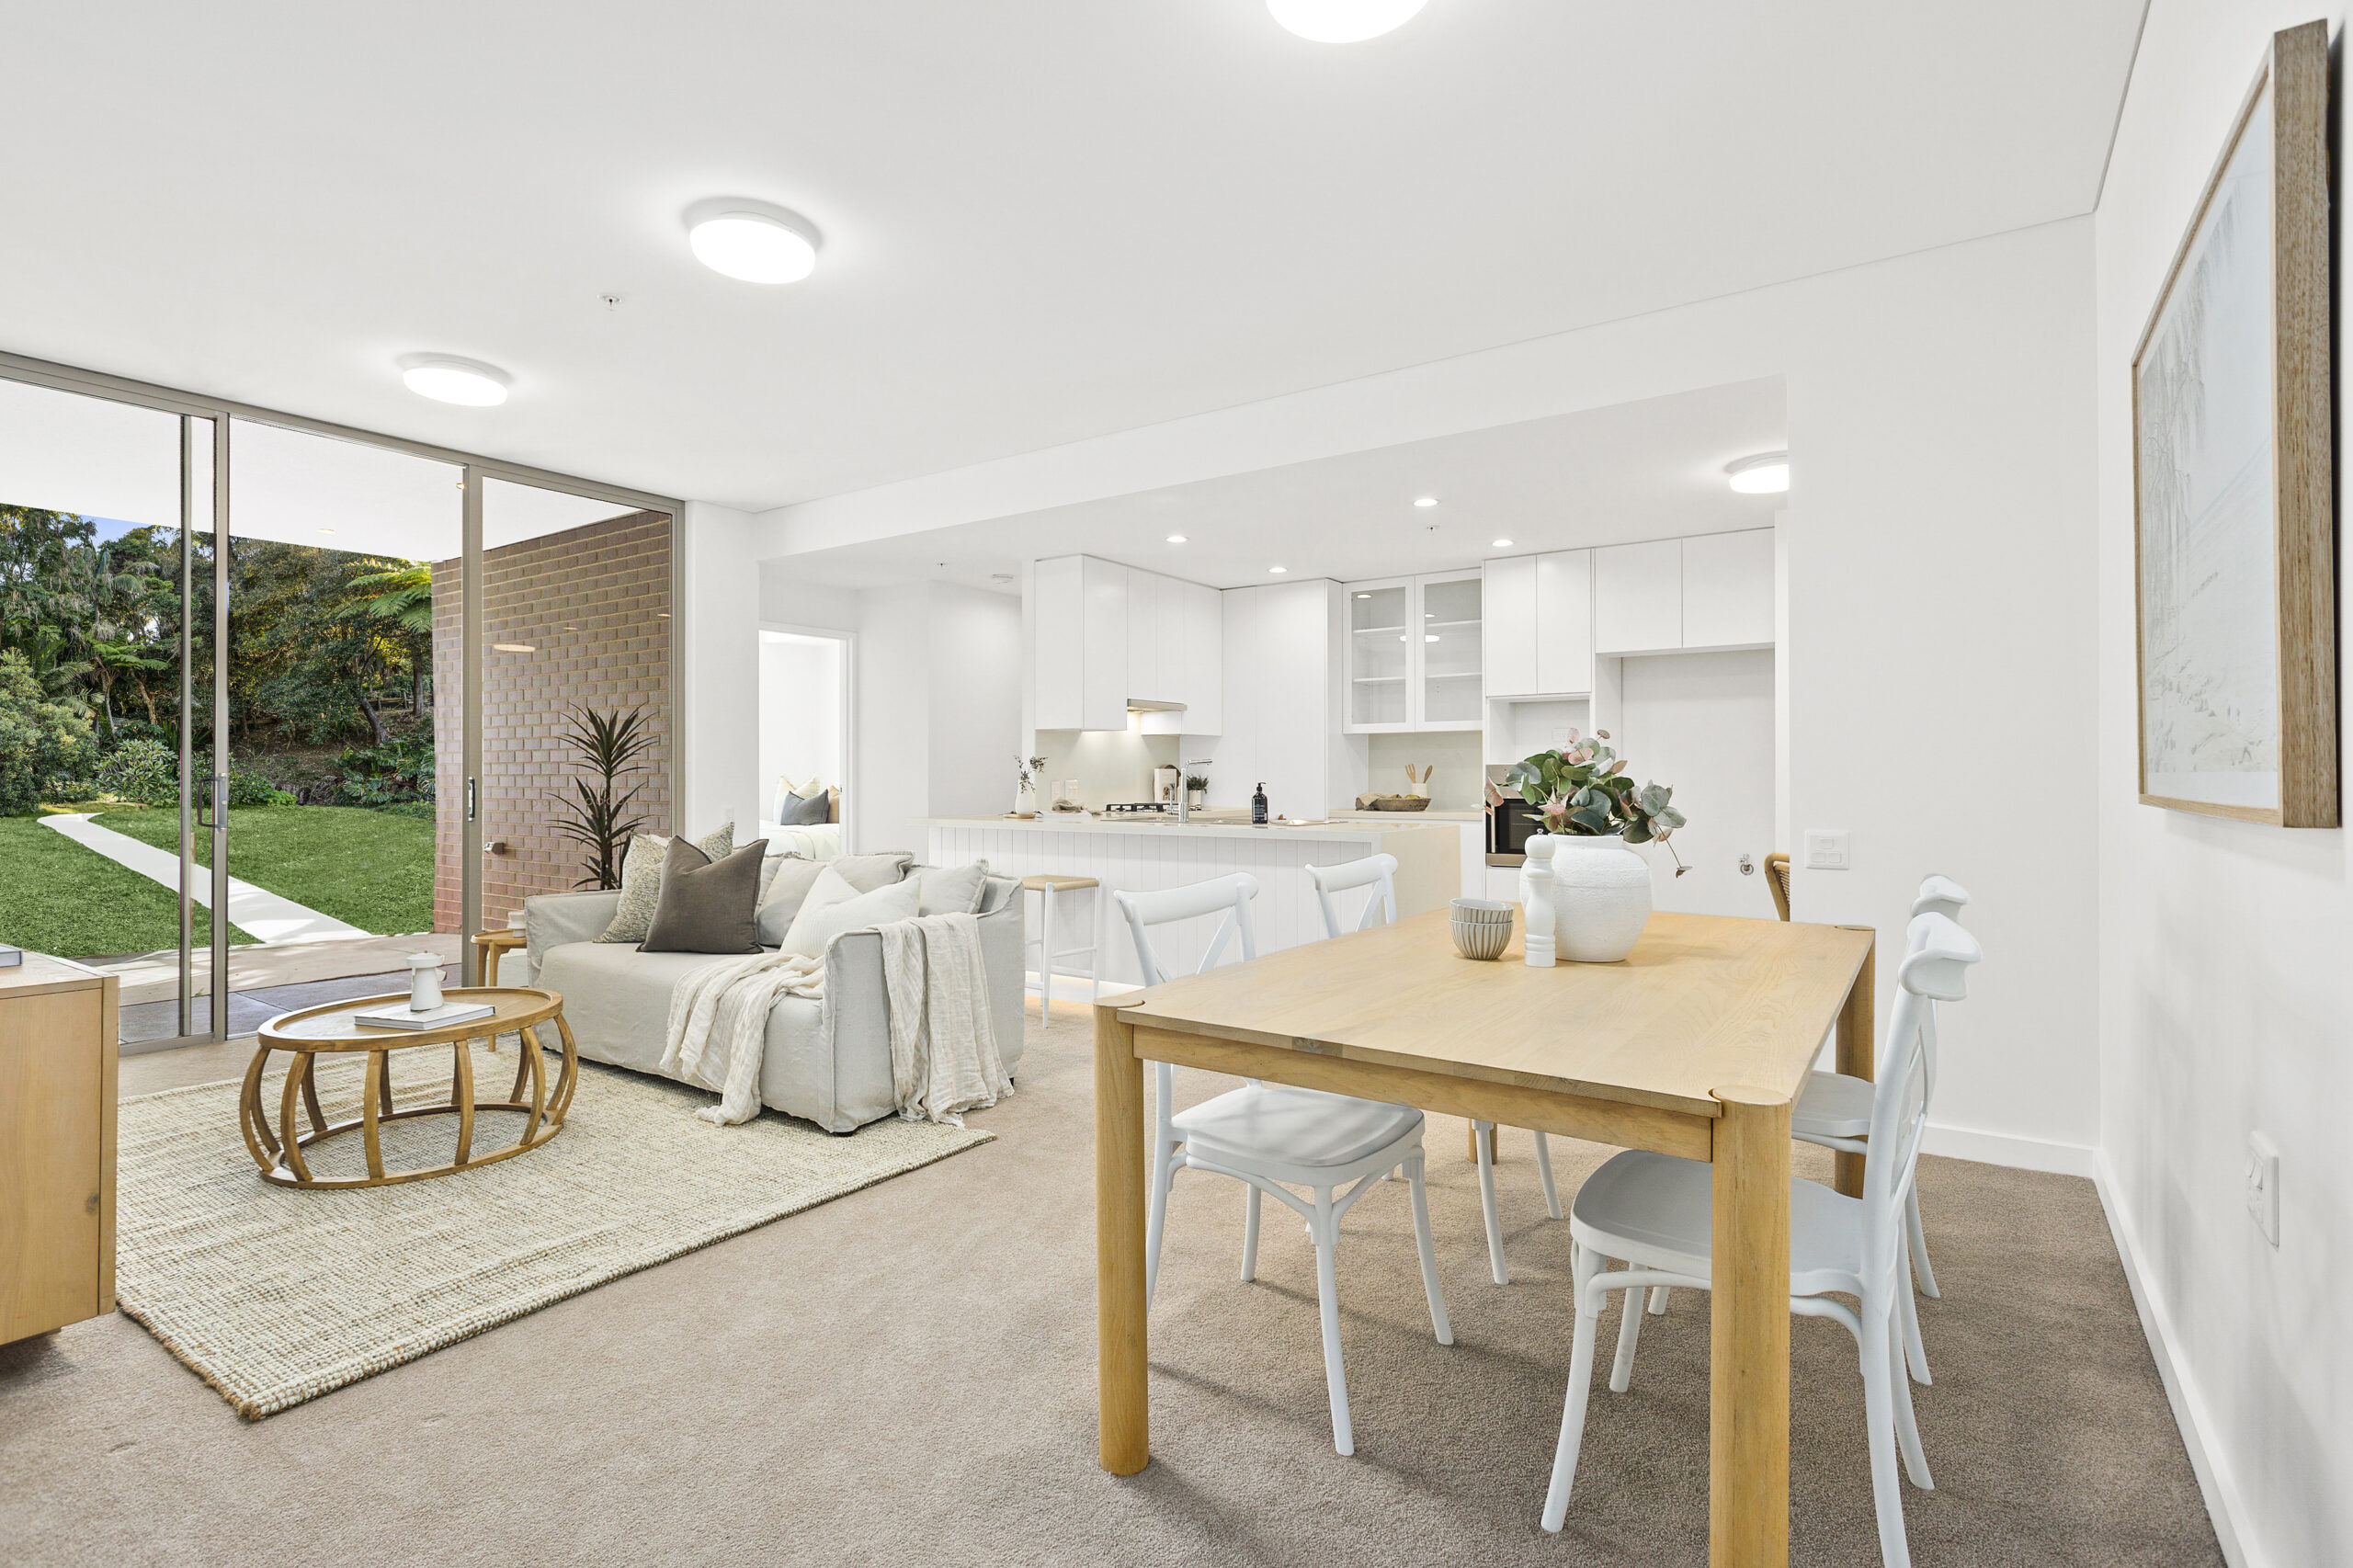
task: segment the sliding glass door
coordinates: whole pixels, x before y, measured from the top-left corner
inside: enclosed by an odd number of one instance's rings
[[[125,1046],[140,1050],[245,1034],[278,1011],[404,985],[405,953],[427,948],[471,978],[474,930],[506,924],[528,895],[599,881],[596,850],[572,835],[578,785],[602,779],[570,735],[625,715],[640,740],[617,782],[620,809],[603,826],[668,832],[676,775],[669,633],[673,502],[0,354],[0,944],[68,956],[121,975]]]

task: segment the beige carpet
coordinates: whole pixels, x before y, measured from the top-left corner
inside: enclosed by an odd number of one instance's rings
[[[986,1131],[887,1119],[844,1139],[772,1114],[738,1127],[715,1127],[690,1113],[713,1096],[631,1074],[585,1064],[564,1129],[551,1141],[522,1155],[443,1177],[367,1189],[302,1191],[263,1182],[237,1130],[235,1082],[174,1089],[124,1102],[119,1132],[118,1291],[120,1305],[248,1418],[264,1417],[620,1277],[987,1142]],[[434,1117],[387,1123],[381,1141],[388,1169],[424,1168],[451,1158],[455,1119]],[[447,1048],[420,1048],[393,1056],[397,1105],[445,1097],[451,1059]],[[321,1066],[316,1082],[329,1120],[358,1114],[359,1057]],[[367,1174],[357,1133],[318,1144],[310,1158],[314,1177],[352,1180]],[[513,1082],[513,1045],[496,1056],[474,1047],[477,1093],[494,1099]],[[514,1142],[526,1119],[517,1112],[479,1116],[472,1146],[481,1153]],[[265,1103],[275,1107],[282,1069],[265,1083]]]
[[[1375,1190],[1347,1217],[1337,1267],[1358,1455],[1331,1451],[1318,1346],[1313,1253],[1296,1222],[1267,1222],[1256,1286],[1236,1281],[1243,1200],[1232,1183],[1188,1177],[1177,1186],[1151,1340],[1154,1464],[1124,1480],[1096,1468],[1090,1053],[1080,1009],[1039,1030],[1034,1011],[1018,1096],[974,1118],[997,1142],[606,1285],[259,1423],[245,1423],[120,1315],[0,1348],[0,1555],[11,1568],[245,1568],[280,1541],[309,1562],[452,1568],[497,1565],[1072,1565],[1689,1566],[1706,1562],[1707,1310],[1692,1292],[1646,1331],[1631,1392],[1597,1391],[1570,1528],[1556,1538],[1537,1528],[1571,1347],[1566,1225],[1544,1219],[1527,1135],[1507,1132],[1499,1176],[1514,1283],[1486,1280],[1476,1183],[1459,1119],[1432,1118],[1429,1201],[1457,1346],[1431,1342],[1403,1190]],[[1929,1158],[1920,1178],[1944,1300],[1922,1305],[1937,1382],[1916,1400],[1937,1491],[1904,1493],[1916,1568],[2220,1568],[2222,1562],[2090,1182]],[[1792,1561],[1807,1568],[1870,1568],[1878,1562],[1852,1342],[1827,1322],[1795,1323]],[[125,1062],[127,1090],[233,1072],[234,1053],[199,1047]],[[1565,1189],[1607,1152],[1556,1139],[1553,1156]],[[1186,1072],[1187,1102],[1225,1084]]]

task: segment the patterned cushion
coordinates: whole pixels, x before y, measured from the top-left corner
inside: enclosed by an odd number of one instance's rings
[[[620,903],[612,920],[598,941],[642,943],[648,934],[660,896],[663,867],[669,840],[665,835],[633,835],[624,862]],[[703,838],[690,842],[713,862],[725,858],[733,849],[733,824],[731,821]]]

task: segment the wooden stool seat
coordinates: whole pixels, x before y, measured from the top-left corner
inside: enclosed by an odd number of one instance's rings
[[[1042,874],[1025,877],[1021,884],[1025,891],[1040,892],[1072,890],[1099,886],[1097,878],[1051,874]]]

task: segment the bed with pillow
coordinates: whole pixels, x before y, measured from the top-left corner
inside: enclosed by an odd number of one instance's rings
[[[815,777],[796,784],[787,776],[777,780],[771,803],[772,819],[758,823],[758,836],[766,840],[770,856],[792,856],[813,860],[830,860],[841,854],[839,788],[829,788]]]
[[[1017,1074],[1023,1046],[1023,906],[1017,880],[989,874],[984,862],[946,869],[918,866],[909,852],[812,857],[734,849],[732,825],[692,843],[690,855],[670,856],[669,841],[641,835],[631,842],[620,891],[536,895],[525,903],[525,983],[558,992],[583,1058],[659,1075],[671,994],[684,977],[725,957],[786,947],[824,960],[823,999],[782,997],[769,1014],[760,1088],[763,1105],[844,1134],[895,1110],[880,925],[896,919],[961,911],[978,915],[992,1024],[1006,1068]]]

